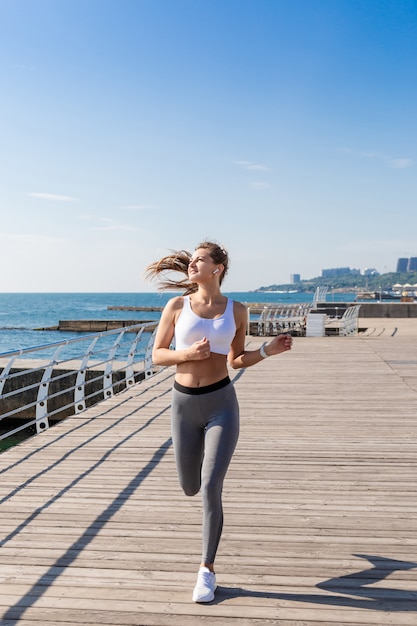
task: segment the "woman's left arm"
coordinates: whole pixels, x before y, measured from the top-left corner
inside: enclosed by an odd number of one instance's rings
[[[261,349],[251,350],[245,350],[245,345],[247,318],[247,311],[245,306],[240,303],[234,303],[234,310],[236,325],[236,333],[228,357],[228,363],[233,369],[237,369],[249,367],[258,363],[266,358],[261,353]],[[266,356],[273,356],[290,350],[292,346],[292,337],[288,334],[281,334],[283,335],[274,336],[270,342],[264,346],[263,350]]]

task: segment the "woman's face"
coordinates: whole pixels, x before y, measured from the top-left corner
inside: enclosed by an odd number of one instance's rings
[[[191,258],[188,269],[189,279],[193,282],[198,282],[206,280],[214,276],[213,271],[218,275],[216,271],[219,267],[213,261],[208,249],[200,248],[194,251],[194,253]]]

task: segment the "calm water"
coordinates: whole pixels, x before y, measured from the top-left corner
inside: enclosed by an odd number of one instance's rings
[[[160,312],[134,311],[118,311],[108,310],[108,306],[164,306],[173,293],[56,293],[50,294],[34,293],[24,294],[14,293],[12,294],[0,294],[0,353],[42,345],[76,337],[79,333],[65,333],[57,331],[41,331],[36,329],[58,325],[59,320],[94,319],[125,319],[141,321],[159,319]],[[226,293],[233,299],[243,302],[286,303],[303,303],[312,301],[313,295],[301,293],[252,292]],[[327,299],[342,302],[354,301],[354,294],[350,293],[338,294],[333,297],[328,295]]]
[[[162,306],[168,298],[163,295],[153,294],[52,294],[31,293],[33,294],[0,294],[0,353],[47,344],[67,339],[75,338],[80,333],[53,331],[43,331],[35,329],[55,326],[62,320],[90,319],[95,320],[115,319],[148,320],[157,319],[159,313],[154,313],[130,311],[110,311],[107,307],[120,305],[131,306]]]

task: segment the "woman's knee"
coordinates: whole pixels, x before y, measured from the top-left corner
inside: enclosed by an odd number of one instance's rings
[[[181,481],[181,487],[185,495],[191,497],[197,495],[200,490],[200,486],[201,488],[200,482],[197,483],[188,481],[185,482]]]

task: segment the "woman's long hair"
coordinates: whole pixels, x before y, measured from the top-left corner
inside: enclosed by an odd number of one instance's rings
[[[188,276],[188,270],[192,254],[184,249],[179,251],[172,251],[172,253],[151,264],[146,268],[145,273],[146,278],[152,281],[158,281],[158,290],[184,290],[184,296],[197,292],[198,285],[189,281]],[[196,246],[195,250],[200,249],[207,249],[214,263],[223,265],[224,269],[219,279],[220,285],[229,268],[229,261],[228,254],[224,247],[212,242],[204,241]],[[186,278],[177,280],[165,277],[165,273],[173,271],[185,274]]]

